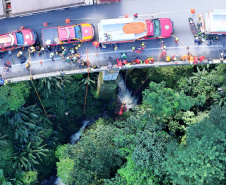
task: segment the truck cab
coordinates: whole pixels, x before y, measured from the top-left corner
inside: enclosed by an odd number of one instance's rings
[[[147,32],[147,37],[146,35],[145,39],[151,39],[162,38],[166,38],[170,37],[173,31],[173,22],[168,18],[161,18],[157,19],[152,19],[146,20]]]

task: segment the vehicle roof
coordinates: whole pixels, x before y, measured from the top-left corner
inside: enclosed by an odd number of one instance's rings
[[[118,41],[131,40],[135,40],[143,37],[147,35],[146,31],[137,34],[135,33],[128,34],[124,33],[123,28],[126,25],[130,23],[141,22],[145,23],[145,20],[140,19],[128,18],[122,18],[120,19],[107,19],[101,20],[99,26],[100,24],[99,36],[100,42],[105,42],[105,34],[109,34],[111,37],[110,43],[111,42]]]
[[[75,33],[74,26],[67,26],[63,27],[58,27],[58,36],[60,41],[71,39],[75,38]]]

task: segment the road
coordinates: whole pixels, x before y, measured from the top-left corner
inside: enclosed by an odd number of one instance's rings
[[[224,36],[220,37],[220,41],[215,43],[215,45],[208,46],[204,43],[200,45],[196,45],[188,23],[188,18],[192,17],[197,23],[198,19],[198,13],[205,13],[209,10],[214,9],[221,9],[224,2],[223,0],[218,0],[211,3],[208,3],[204,0],[197,1],[193,0],[188,1],[184,0],[160,0],[156,1],[144,0],[122,0],[122,2],[114,4],[107,4],[81,7],[63,10],[59,10],[25,17],[20,17],[0,20],[0,33],[5,33],[16,30],[21,26],[32,28],[38,35],[39,40],[41,41],[41,29],[43,29],[43,23],[48,21],[49,27],[61,26],[66,25],[65,19],[70,18],[72,24],[87,22],[94,24],[96,35],[95,40],[98,40],[98,34],[97,25],[100,20],[104,18],[111,18],[124,17],[124,15],[132,15],[137,12],[139,18],[162,17],[168,17],[172,19],[174,23],[175,29],[174,35],[178,37],[181,43],[177,45],[176,44],[173,37],[164,39],[164,43],[167,47],[167,55],[171,56],[174,55],[181,56],[188,53],[188,51],[185,46],[189,46],[190,52],[194,55],[204,56],[219,59],[219,53],[223,52],[226,39]],[[86,49],[88,47],[88,58],[91,65],[99,64],[102,66],[106,66],[108,61],[108,57],[111,56],[116,64],[116,58],[120,58],[120,53],[126,52],[128,56],[128,61],[132,60],[138,56],[143,60],[150,56],[155,57],[155,65],[158,65],[158,61],[160,52],[161,42],[160,40],[152,40],[146,41],[147,47],[142,54],[137,54],[130,52],[133,46],[138,47],[142,41],[138,41],[134,43],[128,43],[118,44],[119,49],[118,53],[113,51],[113,46],[109,45],[108,44],[107,49],[97,49],[92,46],[92,42],[84,43],[79,50],[82,54],[83,59],[87,60]],[[32,74],[38,74],[59,71],[73,70],[76,69],[80,70],[76,64],[71,65],[58,59],[54,62],[49,59],[49,53],[46,53],[41,56],[36,55],[31,58],[31,68]],[[20,64],[16,57],[16,55],[19,50],[14,50],[10,56],[7,52],[4,52],[4,57],[1,61],[0,66],[0,74],[3,74],[5,78],[11,78],[21,76],[27,76],[30,72],[25,70],[25,64]],[[15,63],[7,74],[3,72],[3,61],[11,61],[14,59]],[[190,9],[195,9],[197,13],[191,14]],[[39,64],[41,60],[43,64]],[[72,46],[66,46],[69,48]]]

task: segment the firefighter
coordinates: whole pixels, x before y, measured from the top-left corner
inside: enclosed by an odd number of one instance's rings
[[[52,61],[56,61],[54,59],[54,54],[55,53],[51,52],[50,55],[49,55]]]
[[[126,53],[122,53],[121,56],[122,59],[126,59],[127,57]]]
[[[195,62],[194,61],[194,57],[192,56],[190,56],[189,61],[191,63]],[[195,65],[196,65],[196,64],[195,63]]]
[[[118,51],[118,49],[117,45],[114,45],[114,46],[113,50],[116,51]]]
[[[98,48],[100,43],[98,41],[94,41],[93,44],[94,48],[95,46],[97,50]]]
[[[149,57],[149,58],[145,60],[145,64],[153,64],[154,62],[154,58],[153,57]]]
[[[17,58],[20,58],[22,55],[23,54],[22,51],[19,51],[17,54]]]
[[[135,47],[132,47],[132,52],[133,52],[137,49]]]
[[[129,64],[128,63],[128,61],[124,59],[123,58],[123,63],[122,61],[123,65]]]
[[[195,66],[198,62],[198,56],[195,56],[194,58],[194,62],[193,62]]]
[[[179,38],[176,37],[174,41],[177,45],[179,42]]]
[[[116,67],[117,67],[121,68],[123,64],[122,65],[122,61],[117,58],[117,63]]]
[[[140,64],[141,62],[140,58],[138,57],[136,57],[135,62],[135,64]]]
[[[29,49],[31,55],[33,56],[36,50],[34,46],[31,46]]]
[[[70,51],[71,54],[74,54],[75,52],[74,48],[71,48]]]
[[[172,61],[176,61],[177,59],[176,55],[173,55],[172,57]]]
[[[100,65],[98,64],[91,67],[94,69],[100,69]]]
[[[27,62],[25,67],[26,67],[27,70],[30,70],[31,64],[30,62]]]
[[[143,42],[140,44],[141,49],[144,50],[146,48],[146,44],[147,43]]]
[[[199,58],[199,62],[201,62],[205,60],[205,56],[200,56]]]
[[[132,16],[135,18],[138,18],[138,13],[136,13]]]
[[[82,65],[83,67],[87,66],[87,62],[86,61],[82,61]]]

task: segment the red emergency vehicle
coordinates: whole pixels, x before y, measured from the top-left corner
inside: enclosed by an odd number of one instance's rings
[[[57,27],[46,28],[42,30],[42,37],[43,45],[56,45],[72,43],[78,42],[82,42],[89,41],[93,40],[94,36],[94,29],[92,25],[87,23],[83,23],[81,24],[73,25],[69,25],[65,26]]]
[[[119,18],[115,19],[102,19],[98,25],[99,37],[99,42],[103,44],[121,43],[126,42],[133,42],[136,40],[144,40],[151,39],[166,38],[170,37],[173,31],[173,23],[169,18],[165,18],[147,19],[146,20],[135,18]]]
[[[9,33],[0,35],[0,52],[16,49],[22,47],[30,46],[34,44],[35,44],[37,37],[36,33],[32,30],[27,28],[26,29],[22,29],[18,31],[11,32]]]

